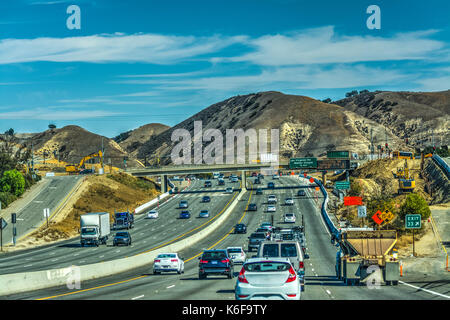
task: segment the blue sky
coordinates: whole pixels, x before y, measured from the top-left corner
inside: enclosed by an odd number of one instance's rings
[[[450,2],[442,0],[414,1],[382,1],[348,0],[344,1],[242,0],[177,1],[59,0],[0,0],[0,132],[13,127],[16,132],[39,132],[45,130],[50,122],[60,127],[74,123],[96,133],[110,137],[151,122],[158,122],[172,126],[210,105],[235,95],[271,90],[323,99],[329,97],[337,100],[353,89],[425,91],[450,90],[450,27],[449,22]],[[66,25],[68,5],[77,4],[81,10],[81,30],[69,30]],[[369,16],[365,10],[371,5],[379,5],[381,12],[381,29],[369,30],[365,24]]]

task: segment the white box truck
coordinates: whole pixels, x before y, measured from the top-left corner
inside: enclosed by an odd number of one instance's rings
[[[93,244],[97,246],[100,244],[106,244],[108,237],[110,233],[110,217],[109,213],[105,212],[101,212],[99,213],[87,213],[80,216],[80,242],[82,247],[87,244]]]

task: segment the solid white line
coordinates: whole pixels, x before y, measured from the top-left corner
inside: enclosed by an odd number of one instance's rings
[[[140,295],[142,296],[138,296],[131,299],[132,300],[138,299],[144,297],[144,295]]]
[[[176,286],[174,285],[170,285],[172,286],[165,287],[168,289]]]
[[[412,287],[416,289],[424,291],[428,293],[440,296],[445,298],[450,299],[450,296],[444,295],[430,290],[418,287],[402,281],[399,281],[399,283]]]
[[[326,292],[330,295],[331,295],[331,293],[327,288]]]

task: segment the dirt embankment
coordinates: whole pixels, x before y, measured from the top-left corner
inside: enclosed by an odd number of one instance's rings
[[[380,198],[389,199],[394,205],[394,209],[397,211],[407,196],[406,194],[398,195],[398,182],[393,173],[397,173],[397,168],[404,168],[405,160],[399,159],[379,159],[381,160],[370,161],[366,163],[351,174],[350,178],[361,187],[360,195],[366,200],[372,198]],[[423,257],[428,256],[436,256],[440,249],[429,222],[423,221],[423,229],[416,231],[416,254]],[[424,179],[420,177],[420,159],[407,160],[410,176],[415,178],[415,187],[414,192],[420,195],[426,200],[428,204],[435,203],[434,194],[432,198],[426,191],[426,183]],[[337,211],[336,215],[338,219],[344,219],[350,222],[354,226],[362,226],[362,220],[357,217],[357,209],[340,206]],[[412,252],[412,235],[409,233],[399,235],[397,246],[400,256],[409,256]],[[376,226],[371,218],[374,212],[368,212],[368,218],[365,219],[365,225],[370,226]],[[402,228],[403,224],[397,217],[390,226],[394,228],[398,227]],[[341,180],[346,177],[342,175],[340,176],[332,177],[331,180]]]
[[[156,197],[159,193],[156,188],[154,183],[147,180],[138,179],[124,173],[118,173],[111,175],[97,175],[87,176],[78,190],[71,198],[59,214],[51,222],[48,229],[44,227],[40,230],[35,232],[15,247],[8,250],[22,249],[29,247],[67,239],[79,235],[79,223],[80,215],[90,212],[109,212],[112,223],[114,211],[132,211],[142,204],[147,202]]]

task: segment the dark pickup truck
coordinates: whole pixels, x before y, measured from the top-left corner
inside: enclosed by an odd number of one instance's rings
[[[250,237],[248,237],[249,241],[248,246],[248,250],[250,253],[254,249],[258,250],[260,243],[266,239],[266,233],[262,232],[254,232],[256,233],[252,233]]]

